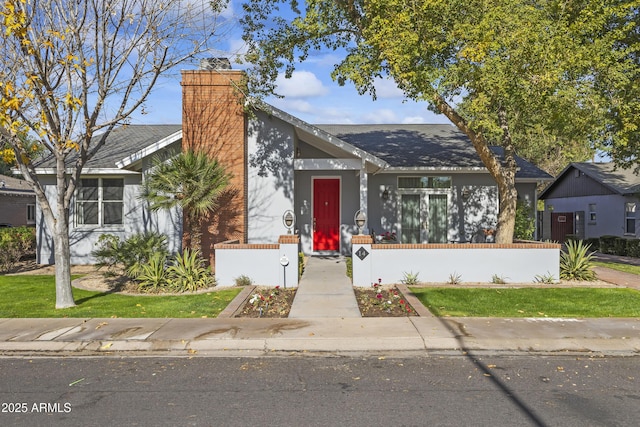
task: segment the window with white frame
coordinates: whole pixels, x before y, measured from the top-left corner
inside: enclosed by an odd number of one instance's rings
[[[625,234],[631,234],[636,235],[636,202],[629,202],[625,204]]]
[[[407,177],[398,177],[398,189],[442,189],[451,188],[451,176],[407,176]]]
[[[589,205],[589,222],[594,223],[596,222],[597,218],[596,208],[596,204],[594,203],[590,204]]]
[[[34,224],[36,221],[36,208],[35,204],[28,204],[27,207],[27,217],[26,219],[28,224]]]
[[[86,178],[80,180],[80,186],[78,187],[76,199],[76,224],[81,226],[88,225],[95,225],[99,226],[108,225],[119,225],[123,224],[123,204],[124,180],[120,178]]]

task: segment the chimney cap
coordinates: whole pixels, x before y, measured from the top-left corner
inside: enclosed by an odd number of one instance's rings
[[[230,61],[228,58],[220,57],[216,58],[214,57],[212,58],[207,58],[201,59],[200,64],[200,70],[228,70],[232,69]]]

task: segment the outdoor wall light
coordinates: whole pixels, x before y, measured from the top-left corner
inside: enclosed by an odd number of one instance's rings
[[[464,200],[468,200],[471,194],[470,189],[465,187],[465,188],[462,189],[461,195]]]
[[[284,223],[286,230],[287,228],[287,234],[292,234],[292,230],[295,223],[295,215],[293,211],[289,210],[288,210],[284,212],[283,217],[283,225]]]
[[[390,194],[392,190],[392,186],[386,186],[383,191],[382,195],[382,199],[384,200],[388,200],[390,196]]]
[[[362,235],[364,225],[365,225],[366,221],[366,217],[365,213],[360,210],[359,210],[355,213],[354,217],[354,221],[358,229],[359,234]]]

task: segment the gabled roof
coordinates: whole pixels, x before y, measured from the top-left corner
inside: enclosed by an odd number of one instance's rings
[[[539,196],[543,198],[551,193],[572,171],[577,170],[613,192],[622,195],[631,195],[640,193],[640,176],[634,173],[633,169],[628,169],[616,168],[614,163],[610,162],[606,163],[571,163],[557,176],[553,183],[546,188]]]
[[[4,195],[27,196],[35,196],[35,194],[31,187],[27,182],[27,181],[4,175],[0,175],[0,194]]]
[[[323,129],[321,125],[312,125],[285,112],[269,104],[259,101],[253,105],[266,113],[274,116],[293,126],[301,134],[312,139],[317,139],[327,146],[333,147],[340,153],[344,152],[358,157],[368,162],[378,169],[386,168],[389,165],[383,160],[373,154],[354,145],[343,139],[339,138],[335,135]],[[305,142],[312,142],[309,139]]]
[[[312,125],[268,104],[260,103],[254,106],[294,126],[298,132],[314,138],[341,153],[347,153],[365,160],[378,170],[386,170],[390,172],[406,170],[453,171],[465,172],[470,171],[487,172],[486,168],[475,151],[467,136],[452,126],[439,124],[379,125]],[[114,129],[108,137],[108,141],[84,167],[84,173],[92,173],[112,171],[124,172],[142,159],[181,139],[182,135],[182,126],[177,124],[163,125],[129,125]],[[516,177],[520,181],[542,181],[553,179],[550,175],[523,159],[517,156],[518,171]],[[52,173],[55,163],[52,157],[39,162],[36,167],[42,173]],[[502,153],[502,147],[491,147],[498,156]],[[74,160],[72,155],[69,164]]]
[[[444,124],[421,124],[343,125],[327,124],[329,125],[316,125],[321,129],[385,161],[391,170],[400,170],[408,168],[449,171],[487,171],[485,166],[480,159],[468,137],[453,126]],[[516,157],[519,170],[517,174],[517,179],[552,180],[551,176],[534,165],[521,158]],[[491,147],[495,154],[501,155],[503,151],[501,147]]]
[[[181,131],[182,126],[178,124],[160,124],[158,125],[127,125],[114,129],[108,137],[108,141],[85,165],[84,170],[97,169],[119,169],[118,164],[126,160],[135,161],[135,154],[164,140]],[[55,167],[55,158],[49,157],[36,165],[37,169],[42,170],[46,170]],[[75,157],[70,155],[69,164],[71,165]],[[99,134],[94,139],[100,138]]]

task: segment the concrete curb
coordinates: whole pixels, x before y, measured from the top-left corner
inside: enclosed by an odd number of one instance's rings
[[[252,285],[250,286],[245,286],[242,290],[216,318],[233,318],[238,311],[242,309],[253,292],[257,287]]]

